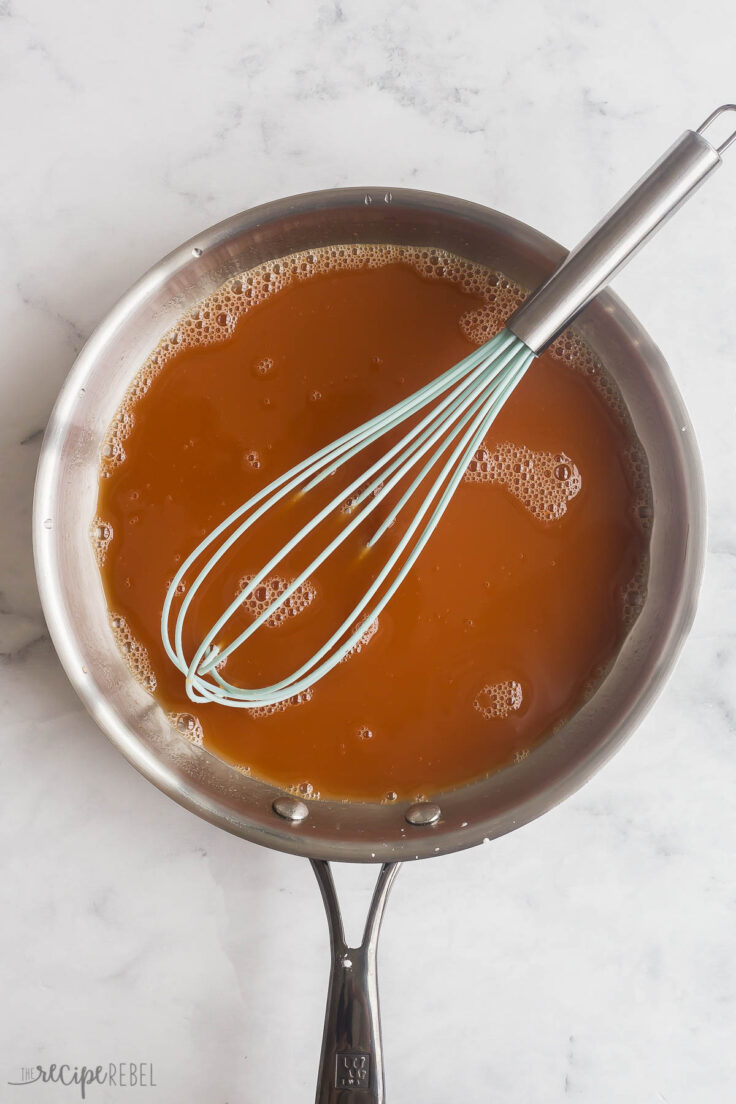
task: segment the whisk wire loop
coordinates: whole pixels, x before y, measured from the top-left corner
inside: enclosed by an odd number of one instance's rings
[[[215,701],[242,709],[276,704],[307,690],[353,649],[405,579],[439,521],[485,432],[535,355],[510,331],[503,331],[451,369],[378,416],[371,419],[279,476],[227,517],[184,561],[171,583],[162,612],[162,636],[168,656],[185,675],[188,696],[196,702]],[[366,544],[371,549],[393,525],[443,456],[442,466],[400,539],[364,595],[326,642],[292,674],[264,688],[244,690],[225,679],[218,668],[279,610],[429,453],[428,458],[392,510]],[[431,404],[431,408],[384,455],[348,484],[306,523],[248,582],[214,623],[188,661],[183,648],[184,626],[194,597],[217,564],[250,527],[290,493],[306,494],[371,444]],[[216,643],[233,615],[309,534],[347,501],[352,517],[320,553],[225,647]],[[174,623],[173,644],[169,627],[174,595],[184,579],[212,546],[213,550],[187,590]],[[401,558],[433,504],[434,510],[402,564]],[[369,612],[363,612],[389,579],[387,586]]]

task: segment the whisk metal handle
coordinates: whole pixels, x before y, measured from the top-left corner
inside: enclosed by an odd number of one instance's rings
[[[553,274],[510,318],[507,327],[537,354],[547,347],[574,318],[610,281],[641,247],[695,191],[721,162],[721,155],[736,137],[736,131],[717,148],[703,135],[717,117],[728,111],[736,111],[736,105],[730,104],[716,109],[696,131],[688,130],[674,144],[585,238],[569,254]]]

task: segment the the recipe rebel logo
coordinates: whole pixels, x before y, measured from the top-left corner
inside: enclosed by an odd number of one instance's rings
[[[53,1063],[47,1066],[35,1065],[21,1067],[17,1078],[8,1080],[7,1084],[14,1087],[23,1087],[35,1084],[55,1084],[68,1087],[77,1087],[81,1100],[88,1099],[88,1089],[97,1086],[143,1089],[157,1087],[152,1062],[114,1062],[92,1066]]]

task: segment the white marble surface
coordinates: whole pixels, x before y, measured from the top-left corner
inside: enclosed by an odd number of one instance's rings
[[[41,435],[55,395],[86,335],[134,278],[177,243],[226,215],[273,197],[340,184],[408,185],[455,193],[500,208],[571,244],[679,132],[734,96],[736,10],[730,0],[689,5],[662,0],[593,4],[572,0],[267,2],[0,0],[0,642],[2,883],[0,992],[0,1100],[21,1103],[79,1099],[75,1088],[6,1086],[24,1063],[152,1061],[156,1089],[89,1089],[90,1101],[232,1104],[312,1100],[327,968],[325,919],[308,864],[240,842],[186,813],[138,776],[95,729],[67,684],[46,635],[33,577],[29,527],[32,484]],[[387,914],[380,960],[390,1101],[456,1102],[728,1104],[736,1091],[736,802],[736,510],[733,502],[736,312],[736,148],[728,166],[616,284],[665,351],[689,403],[704,456],[710,505],[708,569],[696,625],[665,693],[631,742],[583,791],[548,816],[489,847],[404,869]],[[343,874],[357,918],[370,871]]]

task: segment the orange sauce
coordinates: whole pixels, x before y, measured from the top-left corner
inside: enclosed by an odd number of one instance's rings
[[[634,614],[647,562],[646,483],[639,446],[611,383],[579,343],[537,359],[501,413],[423,554],[363,645],[296,702],[269,715],[188,701],[183,676],[165,656],[159,633],[163,598],[181,561],[231,510],[288,467],[411,392],[468,353],[480,339],[468,320],[493,329],[517,292],[494,274],[447,258],[429,275],[407,257],[388,255],[381,264],[333,263],[283,279],[289,263],[275,267],[281,289],[242,311],[222,311],[222,300],[205,302],[151,359],[112,431],[102,464],[97,527],[102,577],[117,638],[178,730],[242,770],[306,796],[375,801],[417,798],[481,777],[525,755],[580,705],[615,656]],[[253,688],[288,674],[340,623],[388,551],[360,554],[385,509],[303,590],[297,613],[259,631],[253,642],[227,660],[227,678]],[[259,569],[282,540],[326,498],[291,503],[250,536],[215,574],[212,584],[195,603],[187,655],[236,593],[241,580]],[[306,558],[285,563],[278,579],[293,579]],[[230,288],[231,297],[249,291],[247,275]],[[244,610],[233,623],[241,629],[252,614]]]

